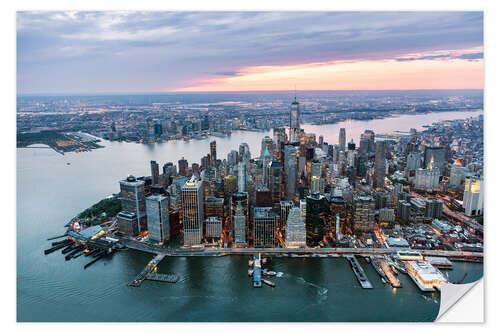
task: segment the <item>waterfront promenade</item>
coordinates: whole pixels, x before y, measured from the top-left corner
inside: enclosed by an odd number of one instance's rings
[[[400,251],[404,251],[417,252],[424,256],[430,256],[445,257],[453,259],[460,259],[483,260],[483,252],[448,251],[444,250],[426,250],[393,248],[195,248],[191,249],[187,248],[163,248],[142,242],[126,239],[121,239],[122,243],[127,247],[133,249],[154,254],[163,254],[166,256],[209,256],[232,255],[251,255],[260,253],[270,255],[284,255],[288,254],[303,255],[326,254],[349,255],[349,254],[360,255],[387,255],[394,254]]]

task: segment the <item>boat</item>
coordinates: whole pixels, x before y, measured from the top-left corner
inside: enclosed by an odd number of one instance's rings
[[[263,280],[261,281],[267,285],[272,286],[270,287],[275,287],[275,283],[271,281],[265,279],[261,279]]]
[[[278,278],[283,276],[284,273],[283,272],[279,272],[276,274],[276,278],[277,276]]]
[[[381,278],[382,283],[386,284],[386,280],[382,277]]]
[[[248,269],[248,275],[251,276],[253,275],[254,270],[252,269]]]
[[[364,257],[366,262],[369,263],[370,263],[370,258],[368,257]]]
[[[253,260],[249,260],[248,262],[248,266],[251,266],[249,267],[253,266],[254,262]]]

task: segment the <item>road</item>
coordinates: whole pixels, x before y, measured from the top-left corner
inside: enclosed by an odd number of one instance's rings
[[[301,249],[293,248],[209,248],[185,249],[181,248],[173,249],[168,249],[162,248],[149,244],[128,239],[121,242],[129,248],[154,254],[163,254],[166,256],[206,256],[229,255],[250,255],[259,253],[264,254],[341,254],[380,255],[393,254],[398,252],[407,250],[413,252],[417,252],[425,256],[433,256],[453,258],[459,258],[482,259],[484,254],[481,252],[450,251],[440,250],[421,250],[411,249],[389,248],[299,248]]]

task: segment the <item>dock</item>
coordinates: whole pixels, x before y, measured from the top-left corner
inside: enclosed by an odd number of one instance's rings
[[[147,280],[163,282],[174,283],[178,282],[179,278],[177,275],[173,274],[165,274],[153,273],[149,273],[146,278]]]
[[[371,283],[368,279],[363,269],[354,255],[346,255],[345,257],[349,262],[354,273],[360,284],[363,289],[372,289],[373,287]]]
[[[401,283],[400,281],[392,269],[388,262],[384,260],[379,260],[379,264],[381,268],[385,274],[386,278],[392,286],[394,288],[399,288],[401,287]]]
[[[146,266],[128,285],[134,287],[139,287],[153,272],[154,274],[158,264],[165,258],[166,254],[162,253],[156,255]]]

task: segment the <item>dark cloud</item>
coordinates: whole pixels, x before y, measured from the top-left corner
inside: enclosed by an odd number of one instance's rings
[[[293,64],[358,59],[396,59],[400,61],[418,60],[403,57],[407,54],[422,53],[444,50],[460,50],[483,46],[483,14],[479,12],[132,12],[19,12],[17,18],[17,38],[18,88],[21,93],[50,92],[92,92],[107,91],[134,92],[178,89],[194,81],[224,75],[237,75],[242,67],[284,64]],[[457,59],[478,60],[482,54],[457,55]],[[442,56],[429,56],[437,60]]]

